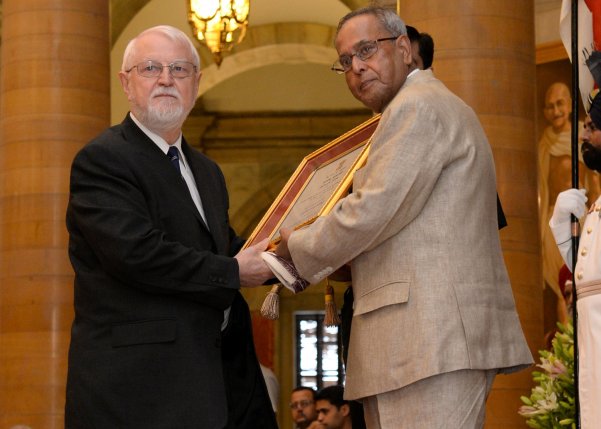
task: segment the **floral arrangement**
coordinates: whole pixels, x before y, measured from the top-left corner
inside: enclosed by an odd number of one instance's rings
[[[519,414],[527,419],[526,422],[529,427],[539,429],[576,428],[575,417],[574,362],[573,325],[569,323],[566,325],[558,324],[559,329],[552,341],[552,350],[539,350],[540,362],[537,366],[544,371],[534,371],[532,375],[534,381],[537,385],[533,388],[530,397],[522,396],[521,400],[525,405],[520,407]]]

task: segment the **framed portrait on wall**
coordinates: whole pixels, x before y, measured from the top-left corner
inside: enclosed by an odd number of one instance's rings
[[[545,332],[554,333],[557,321],[565,324],[568,310],[562,312],[561,302],[566,300],[566,279],[560,275],[564,262],[558,250],[552,233],[548,225],[558,194],[562,191],[572,187],[572,129],[577,126],[579,136],[586,113],[579,93],[572,95],[572,67],[562,43],[558,42],[537,47],[536,83],[536,149],[538,164],[537,174],[542,267],[544,312],[544,324]],[[594,201],[601,193],[600,175],[586,167],[580,157],[579,170],[579,187],[585,187],[588,192],[589,202]],[[572,123],[572,96],[578,97],[579,112],[577,125]]]

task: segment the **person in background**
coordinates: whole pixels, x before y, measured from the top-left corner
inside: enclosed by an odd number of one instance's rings
[[[317,415],[315,407],[315,389],[305,386],[297,386],[291,393],[290,406],[292,419],[297,429],[322,429],[321,424],[317,420]]]
[[[564,82],[554,82],[546,89],[543,109],[544,117],[548,124],[545,128],[538,144],[538,179],[540,226],[540,231],[542,254],[543,279],[546,286],[551,288],[558,300],[562,300],[561,291],[558,283],[559,273],[564,261],[559,252],[552,232],[549,226],[549,222],[554,210],[554,204],[560,192],[571,188],[572,181],[571,135],[573,126],[578,127],[578,134],[582,136],[581,123],[575,124],[571,123],[572,103],[572,98],[569,87]],[[599,177],[598,173],[586,167],[580,153],[579,158],[579,181],[587,191],[589,202],[593,202],[600,194]]]
[[[561,255],[567,266],[575,275],[575,288],[578,319],[577,327],[579,370],[578,379],[581,429],[589,429],[598,428],[601,421],[601,369],[600,364],[601,358],[601,197],[597,198],[587,211],[587,193],[585,189],[571,189],[561,191],[557,197],[549,224]],[[584,123],[584,129],[581,136],[582,142],[581,150],[584,162],[590,169],[601,172],[601,95],[596,94]],[[572,256],[572,237],[571,215],[579,219],[586,215],[579,241],[577,262],[574,268]]]
[[[365,429],[365,424],[362,405],[355,401],[348,401],[344,399],[344,386],[328,386],[318,391],[315,397],[317,416],[317,421],[321,423],[325,429]]]
[[[231,229],[228,214],[229,201],[223,175],[217,164],[187,144],[181,133],[182,125],[195,103],[201,74],[199,55],[186,33],[169,26],[157,26],[144,31],[126,45],[119,77],[131,109],[121,124],[108,128],[79,151],[72,164],[66,222],[69,234],[69,256],[75,272],[75,311],[69,353],[65,415],[66,429],[163,428],[225,428],[229,429],[278,428],[254,349],[249,310],[239,288],[261,284],[273,276],[260,257],[266,241],[241,251],[244,241]]]
[[[561,296],[558,297],[556,305],[557,313],[557,322],[565,325],[571,321],[572,317],[572,274],[567,265],[563,264],[559,273],[559,287],[561,291]],[[552,342],[559,329],[555,326],[544,335],[544,342],[547,350],[552,350],[553,346]]]
[[[558,298],[557,305],[557,317],[559,322],[565,325],[571,321],[573,306],[573,287],[572,274],[567,265],[563,264],[559,273],[559,287],[562,295]]]
[[[509,373],[531,366],[533,360],[519,320],[500,245],[496,209],[496,177],[491,148],[474,111],[450,91],[428,70],[418,70],[413,62],[411,45],[403,22],[393,10],[368,6],[345,15],[339,23],[334,43],[339,56],[332,69],[344,76],[351,93],[366,106],[382,116],[371,138],[369,159],[354,175],[352,193],[338,201],[334,208],[311,224],[296,230],[282,229],[276,255],[293,263],[302,278],[314,285],[350,262],[355,302],[346,374],[345,395],[346,400],[362,400],[368,429],[429,428],[480,428],[484,425],[486,400],[497,373]]]
[[[434,54],[434,42],[431,36],[427,33],[421,33],[414,27],[407,25],[407,34],[411,43],[413,63],[419,69],[423,70],[431,68],[432,66]]]

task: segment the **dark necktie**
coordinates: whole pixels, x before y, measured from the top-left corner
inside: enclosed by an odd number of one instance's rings
[[[170,146],[168,150],[167,155],[174,166],[177,170],[181,177],[181,173],[179,161],[179,152],[176,146]]]

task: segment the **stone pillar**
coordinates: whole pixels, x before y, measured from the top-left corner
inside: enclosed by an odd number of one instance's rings
[[[399,0],[400,15],[407,23],[432,36],[435,44],[433,68],[434,74],[476,111],[485,130],[493,150],[496,166],[498,190],[509,224],[501,233],[502,245],[521,322],[536,360],[543,341],[542,298],[537,212],[535,116],[534,100],[535,90],[534,2],[530,0],[475,0],[468,2],[451,2],[444,0],[431,0],[427,2]],[[523,371],[513,376],[498,376],[488,402],[486,428],[521,428],[525,426],[524,419],[517,414],[521,395],[528,394],[531,386],[530,371]]]
[[[109,0],[3,0],[0,76],[0,428],[10,428],[17,425],[49,429],[63,427],[67,356],[72,317],[73,277],[67,254],[67,236],[65,224],[70,163],[77,150],[109,124]]]

